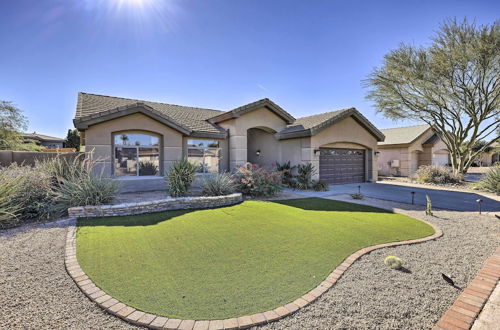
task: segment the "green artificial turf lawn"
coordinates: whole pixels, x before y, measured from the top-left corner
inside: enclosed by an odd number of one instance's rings
[[[82,219],[78,220],[77,245],[77,258],[82,268],[97,285],[113,297],[140,310],[173,318],[192,319],[219,319],[235,317],[266,311],[291,302],[316,286],[350,254],[362,248],[376,244],[424,237],[434,233],[432,227],[416,219],[370,207],[318,198],[306,198],[286,201],[247,201],[238,205],[216,209],[175,211],[121,217]],[[384,267],[381,259],[379,267]]]

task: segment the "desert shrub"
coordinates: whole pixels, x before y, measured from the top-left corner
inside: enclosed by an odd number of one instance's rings
[[[308,164],[301,164],[297,166],[296,187],[296,188],[305,190],[310,188],[312,184],[312,177],[315,173],[316,175],[316,170],[314,166],[310,163],[306,163]]]
[[[244,194],[254,196],[262,196],[267,197],[276,195],[282,191],[282,173],[280,172],[266,169],[257,165],[249,164],[237,169],[238,189]]]
[[[198,166],[190,162],[186,159],[181,159],[183,160],[176,161],[169,170],[167,176],[169,184],[169,194],[173,197],[181,197],[186,195],[193,182],[195,178],[195,173],[197,172]]]
[[[150,161],[146,161],[142,162],[143,161],[139,162],[139,175],[156,175],[159,171],[159,169],[157,165]]]
[[[35,167],[38,171],[46,173],[51,176],[54,182],[52,183],[58,183],[64,179],[69,179],[76,176],[83,171],[89,170],[86,165],[85,154],[81,154],[73,158],[68,158],[61,155],[56,157],[43,160],[35,160]]]
[[[292,172],[296,167],[295,165],[292,166],[290,161],[285,162],[281,163],[276,162],[276,169],[277,171],[282,173],[282,184],[288,187],[293,187],[294,185],[293,175]]]
[[[8,179],[0,171],[0,229],[7,225],[16,222],[20,206],[11,202],[11,197],[15,192],[17,188],[16,182]]]
[[[401,259],[397,257],[393,256],[389,256],[385,258],[384,263],[387,266],[393,269],[397,269],[398,270],[402,268],[404,263],[405,262]]]
[[[235,180],[231,174],[227,173],[220,173],[208,178],[204,181],[203,190],[203,194],[209,196],[218,196],[230,194],[235,192],[237,188],[237,184]]]
[[[425,165],[419,167],[414,176],[415,180],[420,183],[446,184],[453,183],[460,183],[463,179],[463,175],[455,174],[448,168],[431,165]]]
[[[491,167],[481,178],[477,185],[477,187],[483,190],[491,192],[500,195],[500,165],[496,165],[492,167]]]
[[[312,186],[313,190],[318,191],[327,191],[329,190],[328,183],[327,185],[324,181],[318,180],[313,180],[312,182]]]
[[[20,220],[39,218],[48,218],[54,209],[53,183],[51,175],[44,171],[36,167],[26,166],[22,166],[14,163],[0,170],[1,183],[10,187],[4,192],[7,196],[4,199],[4,204],[7,209],[14,207],[17,209],[16,214]]]
[[[45,168],[50,169],[49,173],[53,175],[57,174],[57,178],[54,190],[56,205],[57,210],[65,211],[67,208],[76,206],[101,205],[108,204],[114,200],[118,189],[117,183],[110,179],[104,176],[102,171],[99,173],[95,167],[95,162],[89,159],[77,158],[71,161],[66,160],[60,163],[56,161],[52,163],[45,164]]]
[[[355,194],[351,194],[351,197],[354,199],[360,200],[364,198],[364,195],[360,193],[353,193]]]
[[[103,205],[111,203],[115,198],[118,188],[117,184],[112,180],[101,175],[94,175],[90,174],[85,174],[70,180],[68,179],[62,179],[55,191],[56,199],[56,209],[65,210],[70,207],[78,206],[97,205]]]

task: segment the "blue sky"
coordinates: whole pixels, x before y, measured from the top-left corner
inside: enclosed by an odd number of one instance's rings
[[[365,98],[366,91],[360,84],[374,67],[380,65],[383,55],[403,41],[425,45],[444,18],[466,16],[480,24],[490,23],[499,18],[500,1],[360,1],[226,0],[18,0],[0,2],[0,99],[12,101],[23,110],[30,120],[29,130],[64,137],[68,128],[72,127],[78,91],[226,110],[266,97],[270,98],[296,117],[354,106],[381,129],[409,123],[395,123],[379,114]]]

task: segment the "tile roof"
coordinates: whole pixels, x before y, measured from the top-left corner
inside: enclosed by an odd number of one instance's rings
[[[155,102],[124,98],[100,95],[84,93],[79,93],[75,120],[76,120],[114,109],[127,106],[136,103],[142,103],[171,118],[182,125],[187,127],[197,132],[220,133],[220,128],[208,122],[208,119],[224,112],[225,111],[184,106]]]
[[[381,131],[386,137],[385,141],[377,143],[380,145],[407,144],[411,143],[431,128],[426,124],[424,125],[418,125],[412,126],[383,129]]]
[[[380,141],[384,141],[384,135],[365,117],[357,110],[354,108],[347,108],[345,109],[337,110],[318,114],[299,118],[295,122],[279,133],[281,138],[290,138],[298,136],[309,136],[314,135],[321,130],[347,117],[351,116],[375,136]]]
[[[64,142],[65,140],[65,139],[57,137],[54,137],[34,132],[32,133],[24,133],[21,135],[25,138],[34,139],[41,141],[53,141]]]
[[[215,123],[231,118],[235,118],[249,111],[265,106],[278,115],[289,124],[283,131],[279,132],[280,138],[292,138],[302,136],[310,136],[346,117],[351,116],[367,129],[381,142],[385,136],[359,112],[354,108],[343,109],[309,116],[296,119],[283,109],[269,99],[264,99],[227,111],[200,108],[176,105],[171,104],[85,93],[79,93],[76,114],[74,123],[84,129],[98,121],[107,120],[130,113],[139,107],[149,115],[189,135],[202,137],[210,135],[224,137],[227,132]]]
[[[241,106],[229,111],[217,115],[210,119],[210,122],[216,123],[233,118],[236,118],[246,113],[260,108],[265,107],[280,117],[288,124],[292,124],[295,120],[295,118],[278,105],[267,98],[265,98],[242,106]]]

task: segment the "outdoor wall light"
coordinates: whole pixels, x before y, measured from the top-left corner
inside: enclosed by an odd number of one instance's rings
[[[260,156],[261,152],[260,150],[257,150],[256,153],[257,156]]]
[[[380,153],[380,151],[376,151],[374,152],[375,156],[378,156]]]
[[[315,149],[314,152],[315,155],[320,152],[320,149]]]

